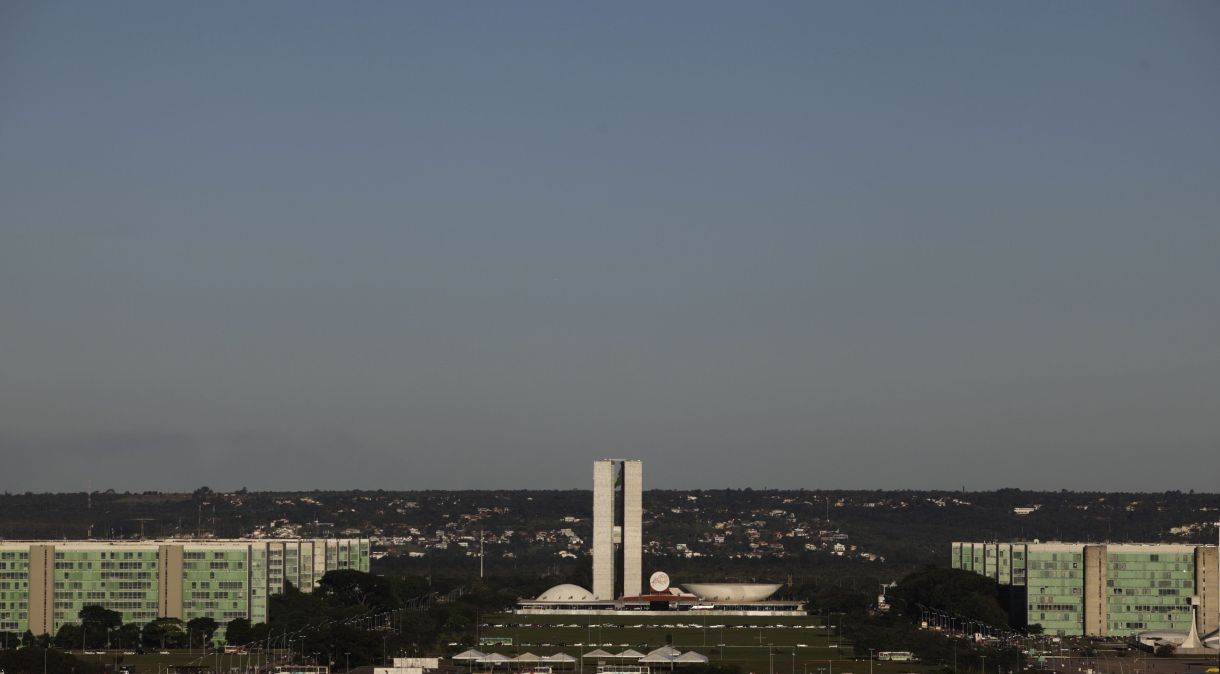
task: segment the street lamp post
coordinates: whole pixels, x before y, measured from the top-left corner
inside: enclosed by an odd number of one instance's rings
[[[832,625],[829,621],[831,616],[836,615],[840,615],[840,620],[837,626],[838,629],[836,639],[835,648],[841,648],[841,630],[843,618],[846,614],[842,612],[828,612],[827,639],[827,647],[830,648],[830,635],[836,626]]]

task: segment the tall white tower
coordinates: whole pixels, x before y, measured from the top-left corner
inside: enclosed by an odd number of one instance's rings
[[[623,531],[622,580],[621,596],[636,596],[641,594],[643,587],[642,558],[642,517],[643,513],[642,494],[642,462],[638,460],[623,461],[623,512],[622,523]]]
[[[642,589],[642,463],[637,460],[599,460],[594,462],[593,477],[593,595],[600,600],[611,600],[640,594]]]
[[[595,598],[601,600],[614,600],[615,573],[614,554],[615,545],[614,509],[614,462],[606,460],[594,461],[593,474],[593,582],[592,592]]]

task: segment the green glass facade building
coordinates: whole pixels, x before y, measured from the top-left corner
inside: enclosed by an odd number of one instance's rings
[[[1197,627],[1201,634],[1216,629],[1220,621],[1220,571],[1216,547],[1174,544],[1111,544],[1016,542],[1008,543],[982,543],[958,542],[952,543],[951,566],[995,579],[1008,596],[1015,623],[1027,625],[1040,624],[1047,634],[1078,636],[1125,637],[1152,630],[1188,631],[1192,618],[1192,603],[1197,607]]]
[[[185,620],[208,616],[223,624],[235,618],[246,618],[255,623],[267,621],[267,595],[281,593],[289,583],[309,593],[327,571],[345,569],[369,571],[369,539],[254,539],[202,540],[100,541],[0,541],[0,631],[55,634],[61,626],[76,622],[80,608],[94,604],[122,613],[124,622],[145,623],[162,616]]]

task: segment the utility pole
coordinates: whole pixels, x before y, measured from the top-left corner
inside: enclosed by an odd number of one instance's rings
[[[145,523],[153,521],[155,520],[152,518],[132,518],[132,521],[136,521],[139,523],[140,531],[140,539],[143,540],[145,539]]]
[[[479,543],[480,576],[480,580],[484,578],[484,532],[482,527],[480,528]]]

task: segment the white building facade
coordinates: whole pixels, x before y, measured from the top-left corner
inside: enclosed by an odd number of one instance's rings
[[[593,596],[599,600],[612,600],[641,594],[643,583],[642,560],[642,519],[643,513],[642,490],[642,463],[638,460],[597,460],[593,467]]]

